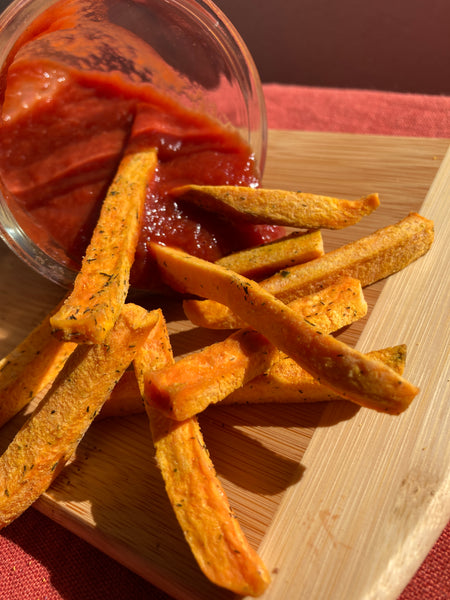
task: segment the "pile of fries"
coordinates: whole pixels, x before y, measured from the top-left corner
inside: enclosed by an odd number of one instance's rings
[[[175,516],[202,571],[211,581],[238,594],[259,596],[271,582],[268,570],[245,537],[223,491],[202,438],[197,415],[214,403],[309,402],[345,399],[371,409],[395,415],[407,409],[419,390],[403,377],[407,349],[402,345],[361,354],[331,334],[365,316],[367,310],[363,288],[398,271],[427,252],[433,242],[433,223],[414,212],[393,225],[325,254],[320,229],[349,227],[377,208],[380,200],[375,193],[355,201],[292,192],[225,186],[184,186],[173,191],[178,202],[193,202],[226,218],[287,225],[297,230],[278,241],[236,253],[212,264],[172,247],[150,244],[164,282],[183,295],[184,314],[197,326],[232,330],[224,340],[175,360],[162,309],[149,310],[127,301],[131,268],[141,225],[146,189],[159,163],[156,149],[148,149],[124,156],[103,203],[102,210],[74,286],[59,306],[14,350],[0,362],[0,425],[4,424],[34,399],[42,398],[0,458],[0,527],[8,525],[45,492],[73,455],[84,434],[97,416],[119,416],[146,410],[157,460]]]

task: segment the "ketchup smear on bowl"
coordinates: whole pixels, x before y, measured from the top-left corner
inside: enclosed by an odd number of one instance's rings
[[[71,268],[78,268],[96,222],[104,196],[125,150],[142,147],[157,147],[159,162],[156,175],[148,187],[144,220],[131,276],[133,288],[157,289],[160,283],[148,246],[150,240],[179,247],[192,254],[213,261],[228,253],[278,238],[285,232],[282,228],[225,221],[218,216],[181,203],[171,197],[171,188],[187,183],[221,185],[260,185],[252,151],[238,134],[206,116],[185,107],[157,91],[157,87],[146,83],[145,63],[157,59],[149,48],[132,36],[128,38],[121,27],[119,36],[110,23],[107,27],[98,20],[80,24],[80,8],[75,0],[48,9],[17,43],[8,69],[3,75],[4,86],[2,113],[0,124],[0,173],[3,188],[21,226],[43,250]],[[138,46],[141,62],[131,74],[122,72],[123,64],[112,72],[97,61],[108,38],[121,57]]]

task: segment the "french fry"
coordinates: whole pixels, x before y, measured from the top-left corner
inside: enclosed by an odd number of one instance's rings
[[[123,307],[120,317],[102,345],[78,345],[66,362],[48,393],[15,436],[0,459],[0,528],[7,525],[27,509],[51,484],[74,453],[81,439],[113,388],[117,380],[133,359],[139,346],[144,340],[155,323],[157,316],[136,305],[128,304]]]
[[[125,302],[129,287],[129,278],[140,230],[147,185],[157,165],[157,154],[155,149],[124,155],[103,203],[100,215],[82,263],[81,269],[75,280],[73,290],[61,308],[51,319],[51,324],[55,334],[60,339],[82,343],[102,343],[118,316]]]
[[[320,286],[328,285],[339,275],[346,274],[360,280],[362,287],[368,286],[401,270],[425,254],[431,246],[434,238],[434,229],[433,222],[416,213],[412,213],[397,223],[380,229],[369,235],[328,253],[313,261],[291,268],[288,273],[284,272],[278,273],[264,282],[265,289],[287,303],[299,294],[311,293]]]
[[[217,404],[297,403],[306,403],[339,400],[343,399],[321,384],[289,357],[284,355],[269,368],[267,372],[254,378],[246,384],[232,392]],[[123,417],[144,412],[145,410],[137,381],[133,371],[126,371],[117,384],[97,417],[99,419],[110,417]],[[406,357],[406,345],[398,345],[380,350],[368,352],[368,356],[375,358],[384,362],[400,375],[404,372]]]
[[[177,519],[199,567],[208,579],[217,585],[239,594],[257,596],[263,593],[271,580],[264,564],[258,555],[250,546],[228,502],[204,443],[198,422],[195,417],[179,422],[167,418],[152,406],[146,392],[148,381],[152,379],[154,369],[173,362],[170,344],[162,314],[160,320],[138,352],[134,360],[136,375],[141,390],[146,399],[145,403],[156,453],[156,459],[164,480],[167,493]]]
[[[290,358],[286,356],[270,367],[267,372],[255,378],[223,399],[220,404],[249,404],[272,403],[301,403],[344,400],[343,398],[319,382]],[[404,371],[406,356],[406,345],[400,345],[366,353],[367,356],[383,362],[401,376]],[[386,408],[383,412],[396,414]]]
[[[404,410],[418,393],[419,389],[379,361],[369,358],[329,334],[323,334],[303,319],[298,318],[293,310],[253,281],[224,268],[176,249],[153,244],[152,250],[164,281],[178,291],[199,295],[224,303],[252,328],[260,332],[280,350],[292,358],[316,378],[343,397],[370,408],[375,407],[380,411],[384,405],[397,412]]]
[[[60,342],[52,334],[50,323],[50,315],[47,315],[39,325],[14,349],[4,358],[0,362],[0,427],[4,425],[34,399],[40,395],[53,381],[76,346],[74,342]]]
[[[167,418],[156,410],[152,420],[152,429],[156,447],[158,464],[163,476],[167,493],[183,533],[200,568],[207,578],[217,585],[242,595],[260,596],[270,583],[270,576],[263,562],[254,549],[250,546],[226,497],[204,443],[197,419],[193,418],[179,422]]]
[[[216,261],[216,263],[252,279],[260,279],[271,275],[280,270],[315,259],[324,254],[322,235],[320,230],[304,233],[296,232],[276,241],[230,254]]]
[[[360,280],[363,288],[403,269],[428,251],[433,241],[433,222],[415,213],[411,214],[396,224],[388,226],[356,241],[325,254],[321,257],[304,264],[282,271],[259,283],[263,288],[286,303],[299,296],[309,294],[332,283],[338,276],[347,275]],[[183,305],[187,317],[196,325],[216,329],[235,329],[246,325],[228,307],[211,300],[186,300]]]
[[[166,367],[152,375],[151,382],[147,390],[148,397],[155,407],[170,418],[181,421],[202,412],[207,406],[218,402],[230,393],[269,368],[278,357],[278,351],[263,335],[250,329],[241,329],[224,340],[187,355],[172,365]]]
[[[149,397],[154,405],[169,417],[178,420],[183,420],[201,412],[209,405],[219,402],[230,394],[269,369],[278,361],[282,360],[283,354],[261,334],[246,327],[232,334],[224,340],[187,355],[176,362],[152,374],[151,382],[147,391]],[[359,281],[346,277],[334,285],[310,296],[298,299],[289,305],[299,318],[303,319],[323,333],[331,333],[363,317],[368,310]]]
[[[290,358],[283,355],[265,373],[254,378],[225,397],[219,404],[240,404],[314,402],[327,401],[341,398],[322,385]],[[124,417],[145,412],[144,405],[134,371],[126,371],[115,387],[96,418],[100,419],[112,417]],[[368,356],[382,360],[398,373],[403,374],[406,358],[406,345],[400,345],[370,352]]]
[[[261,223],[311,229],[325,228],[330,229],[339,229],[350,226],[360,221],[362,217],[369,214],[380,205],[378,194],[371,194],[358,200],[339,199],[325,196],[299,192],[237,186],[217,186],[185,185],[174,189],[171,193],[180,200],[191,202],[205,210],[219,214],[229,218],[252,223]]]

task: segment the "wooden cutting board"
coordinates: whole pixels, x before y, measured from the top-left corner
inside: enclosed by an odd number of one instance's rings
[[[420,565],[450,517],[450,499],[449,322],[450,155],[447,140],[272,131],[270,135],[264,185],[352,198],[379,191],[382,207],[353,228],[324,235],[327,250],[401,219],[413,209],[436,221],[436,240],[431,252],[398,275],[364,290],[370,307],[369,317],[347,329],[340,337],[364,351],[400,343],[408,343],[407,378],[422,388],[419,396],[405,413],[395,418],[355,407],[351,403],[213,407],[200,417],[204,437],[228,497],[251,543],[258,548],[274,578],[264,598],[272,600],[291,598],[347,600],[395,599]],[[36,503],[35,507],[179,600],[231,599],[233,595],[212,586],[198,570],[170,509],[155,462],[145,415],[94,423],[79,447],[74,461],[65,469],[49,491]],[[4,355],[17,344],[62,296],[62,290],[35,274],[2,245],[0,249],[0,354]],[[176,302],[154,298],[145,304],[163,305],[177,356],[215,340],[219,334],[190,327]],[[0,432],[0,445],[4,448],[25,416],[20,415]]]

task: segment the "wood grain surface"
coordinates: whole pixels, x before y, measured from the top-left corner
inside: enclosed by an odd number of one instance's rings
[[[422,390],[407,412],[397,418],[358,408],[348,403],[212,407],[200,419],[205,440],[228,497],[248,537],[273,574],[273,582],[263,597],[269,600],[291,598],[324,599],[395,599],[419,566],[450,517],[449,364],[449,309],[450,157],[447,140],[275,131],[270,133],[264,184],[268,186],[352,198],[378,191],[382,206],[353,228],[324,234],[327,251],[400,219],[414,210],[435,221],[436,239],[431,252],[402,272],[365,290],[370,309],[368,317],[339,334],[342,339],[364,351],[400,343],[408,343],[407,377]],[[35,507],[178,599],[231,599],[233,595],[210,584],[198,570],[171,511],[156,464],[145,415],[94,423],[79,447],[75,458]],[[63,290],[45,280],[0,245],[0,356],[12,349],[63,295]],[[146,306],[162,306],[168,321],[174,350],[178,356],[218,339],[221,334],[192,327],[184,318],[177,300],[139,297]],[[0,446],[4,448],[24,418],[23,413],[0,431]]]

